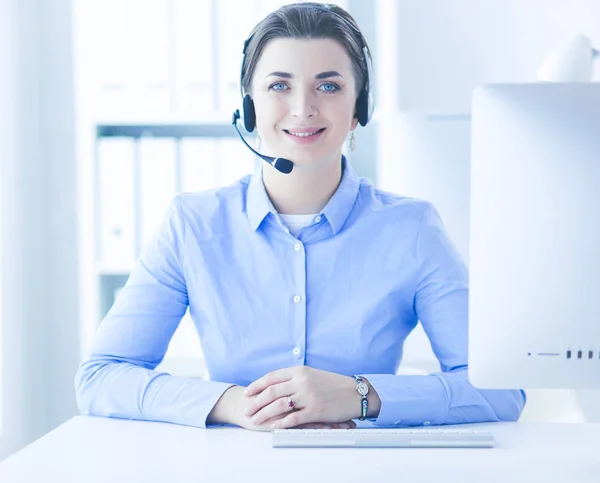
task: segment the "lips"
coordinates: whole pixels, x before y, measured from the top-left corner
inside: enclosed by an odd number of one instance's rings
[[[307,138],[322,133],[327,128],[304,128],[300,129],[295,129],[291,130],[283,129],[284,132],[295,137],[302,138]]]

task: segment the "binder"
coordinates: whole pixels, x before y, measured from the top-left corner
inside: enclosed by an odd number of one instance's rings
[[[176,140],[169,138],[142,138],[139,142],[139,164],[140,176],[139,180],[140,194],[140,217],[139,221],[140,233],[140,254],[144,249],[149,241],[154,237],[166,214],[171,201],[176,193]]]
[[[219,186],[220,170],[220,160],[217,156],[216,143],[217,141],[213,138],[188,138],[182,140],[180,145],[182,173],[181,174],[181,191],[186,192],[193,192],[217,188]]]
[[[87,2],[86,7],[81,9],[86,27],[91,33],[85,32],[89,39],[90,58],[95,60],[86,67],[93,75],[97,95],[94,100],[93,112],[102,118],[120,117],[129,114],[133,106],[133,99],[131,93],[134,80],[134,68],[131,60],[134,55],[132,31],[130,27],[131,13],[129,9],[123,7],[123,0],[106,0],[102,2]],[[110,35],[105,34],[110,31]]]
[[[130,29],[132,33],[133,55],[127,61],[133,64],[134,72],[134,112],[141,118],[148,117],[152,118],[169,115],[171,107],[170,78],[170,51],[171,45],[169,20],[170,16],[170,0],[129,0]]]
[[[99,212],[99,262],[103,271],[126,272],[132,268],[136,259],[135,243],[134,192],[134,171],[135,149],[134,141],[127,138],[105,138],[98,141],[97,151],[98,189],[98,195],[97,204]]]
[[[213,69],[213,43],[212,0],[176,0],[173,5],[173,27],[174,41],[173,52],[174,58],[175,100],[176,104],[174,108],[178,115],[202,121],[209,121],[214,110]]]

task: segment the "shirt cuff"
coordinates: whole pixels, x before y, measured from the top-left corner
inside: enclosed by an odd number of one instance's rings
[[[378,426],[406,426],[429,425],[439,425],[445,422],[448,410],[449,402],[448,394],[441,380],[435,375],[415,375],[361,374],[362,377],[368,380],[377,393],[381,401],[381,408],[378,416],[372,423]]]
[[[151,396],[147,395],[146,400],[148,406],[144,412],[145,419],[159,421],[171,422],[177,424],[201,428],[207,428],[220,426],[220,424],[207,424],[207,417],[226,390],[236,384],[200,380],[196,378],[170,377],[164,379],[165,384],[161,387],[155,387]]]
[[[207,405],[202,407],[202,411],[201,420],[204,423],[200,426],[208,429],[218,427],[227,426],[227,424],[215,423],[209,423],[207,420],[210,413],[214,407],[223,395],[227,390],[236,384],[222,383],[213,383],[213,386],[208,397]]]

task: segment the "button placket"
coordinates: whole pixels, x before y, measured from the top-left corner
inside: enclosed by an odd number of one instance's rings
[[[293,318],[294,322],[293,333],[293,339],[295,346],[292,350],[294,358],[294,364],[301,365],[304,363],[306,338],[306,319],[307,315],[306,310],[306,252],[302,243],[296,239],[293,248],[295,253],[291,256],[294,273],[294,288],[296,291],[292,298],[293,304]]]

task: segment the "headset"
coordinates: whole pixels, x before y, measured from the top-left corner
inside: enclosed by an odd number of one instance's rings
[[[364,88],[362,89],[357,98],[355,110],[357,119],[360,125],[364,127],[370,122],[373,113],[374,107],[371,90],[371,83],[373,78],[371,57],[369,51],[365,38],[360,31],[352,22],[333,10],[334,5],[326,4],[307,4],[305,8],[314,8],[323,10],[334,14],[352,28],[358,35],[362,45],[363,59],[366,65],[367,77]],[[242,98],[242,117],[245,129],[248,133],[253,132],[256,126],[256,114],[253,100],[249,94],[244,94],[242,83],[243,75],[244,77],[247,48],[254,35],[251,35],[244,43],[241,69],[240,76],[240,91]],[[232,124],[245,145],[258,156],[270,164],[281,172],[287,174],[291,172],[293,168],[293,162],[284,158],[275,158],[259,153],[248,144],[237,127],[237,122],[240,118],[239,109],[233,113],[232,120]]]

